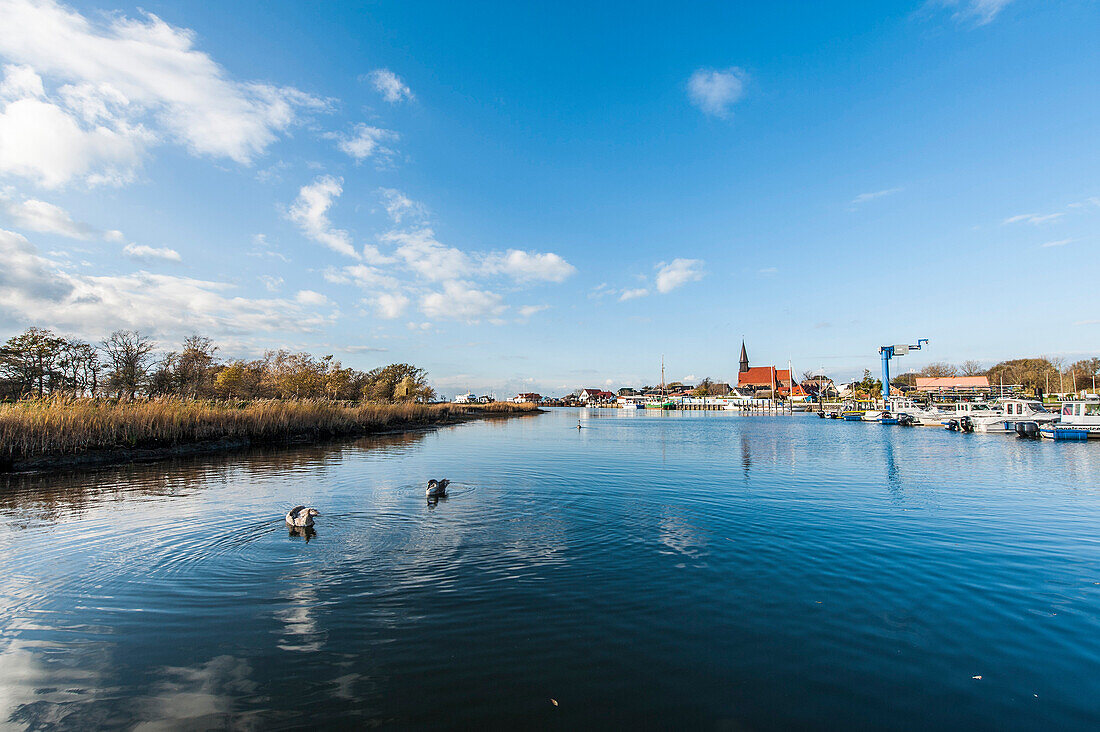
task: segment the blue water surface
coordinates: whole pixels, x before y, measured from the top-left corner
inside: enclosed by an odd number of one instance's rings
[[[549,413],[319,446],[273,449],[88,471],[0,477],[0,726],[59,729],[101,727],[272,728],[342,724],[412,727],[872,728],[1093,729],[1100,727],[1100,444],[1047,442],[791,416],[555,410]],[[314,536],[291,535],[282,514],[300,502],[320,509]],[[423,494],[429,476],[453,479],[451,496],[431,506]]]

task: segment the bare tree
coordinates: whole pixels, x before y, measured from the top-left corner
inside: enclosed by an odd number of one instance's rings
[[[978,376],[985,375],[987,370],[983,367],[979,361],[973,360],[965,360],[960,366],[961,373],[965,376]]]
[[[952,364],[944,362],[936,362],[928,365],[919,372],[920,375],[926,377],[945,377],[956,376],[959,370]]]
[[[118,330],[113,333],[101,344],[111,369],[107,379],[110,387],[120,399],[125,395],[128,399],[133,400],[137,392],[144,384],[152,358],[154,343],[146,336],[137,331]]]

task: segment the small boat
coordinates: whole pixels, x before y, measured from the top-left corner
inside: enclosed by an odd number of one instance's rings
[[[1005,399],[1001,404],[1000,412],[987,415],[975,414],[970,416],[975,432],[1010,434],[1017,434],[1016,425],[1021,422],[1033,422],[1039,426],[1056,421],[1059,415],[1049,411],[1036,399]]]
[[[1100,400],[1089,399],[1066,402],[1062,404],[1058,421],[1039,425],[1038,431],[1041,437],[1054,440],[1075,440],[1080,441],[1092,439],[1100,439]]]
[[[954,406],[954,411],[942,419],[940,424],[950,431],[974,432],[974,419],[978,417],[1000,416],[1002,412],[992,409],[986,402],[957,402]]]
[[[873,410],[866,410],[861,417],[862,421],[869,422],[881,422],[884,414],[883,410],[871,409]]]
[[[927,426],[941,426],[944,419],[947,415],[941,410],[933,406],[923,406],[906,397],[894,397],[889,400],[889,409],[899,420],[899,425],[903,417],[908,416],[907,424]]]

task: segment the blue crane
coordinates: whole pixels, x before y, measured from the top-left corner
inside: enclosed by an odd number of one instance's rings
[[[923,345],[928,345],[929,339],[918,339],[916,345],[906,345],[908,344],[881,346],[879,350],[882,358],[882,373],[883,395],[884,400],[889,398],[890,391],[890,374],[889,365],[890,359],[896,356],[900,356],[907,355],[910,350],[920,350]]]

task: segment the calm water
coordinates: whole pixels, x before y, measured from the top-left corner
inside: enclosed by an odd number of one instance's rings
[[[0,478],[0,719],[15,728],[178,727],[286,727],[335,721],[386,726],[617,726],[758,729],[830,727],[1094,729],[1100,726],[1100,444],[1062,444],[795,417],[743,417],[721,413],[658,414],[611,412],[586,417],[578,432],[576,411],[549,414],[320,447],[260,452],[67,474]],[[281,516],[299,502],[322,511],[312,540],[289,536]],[[432,475],[456,481],[451,498],[428,507],[422,485]]]

